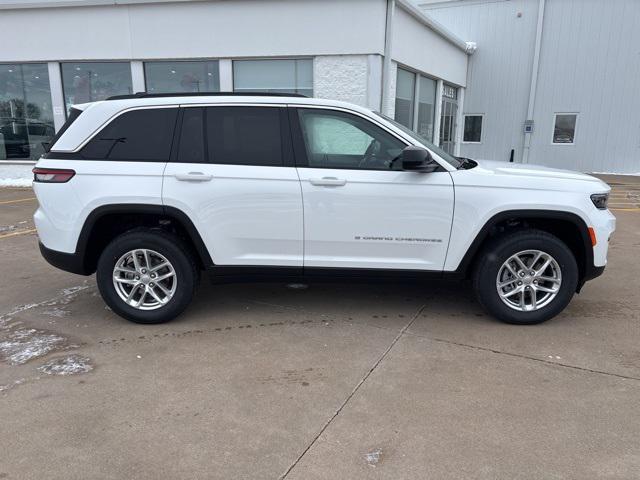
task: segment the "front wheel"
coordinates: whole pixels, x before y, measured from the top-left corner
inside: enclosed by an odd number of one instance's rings
[[[516,324],[536,324],[547,320],[559,314],[569,303],[576,289],[578,281],[578,269],[575,258],[566,244],[556,237],[543,231],[535,230],[528,230],[511,233],[497,238],[489,243],[483,252],[475,272],[474,286],[479,302],[491,314],[504,322]]]
[[[189,251],[179,238],[159,230],[134,230],[118,236],[107,246],[99,258],[96,276],[99,290],[104,300],[113,311],[123,317],[134,322],[149,324],[166,322],[176,317],[187,307],[193,296],[197,284],[198,270]]]

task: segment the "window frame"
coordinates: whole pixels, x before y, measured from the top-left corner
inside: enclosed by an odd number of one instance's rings
[[[555,112],[553,116],[553,121],[551,131],[551,145],[556,146],[572,146],[576,145],[576,139],[578,130],[579,116],[579,112]],[[555,142],[555,133],[557,118],[560,115],[575,115],[575,121],[573,135],[573,141],[565,143],[563,142]]]
[[[209,103],[183,104],[179,105],[180,110],[176,124],[171,155],[169,162],[176,163],[193,163],[191,162],[182,162],[179,158],[180,146],[180,142],[182,131],[184,111],[188,108],[203,108],[203,115],[206,115],[206,108],[213,107],[261,107],[274,108],[278,109],[280,124],[280,136],[282,156],[282,165],[276,165],[232,164],[226,163],[213,163],[208,161],[208,139],[206,134],[204,138],[205,160],[198,165],[244,167],[251,168],[288,168],[295,167],[294,152],[292,140],[289,116],[287,114],[287,107],[285,104],[249,103]]]
[[[367,171],[388,172],[394,174],[398,174],[399,170],[393,170],[378,168],[354,168],[334,166],[333,167],[315,166],[309,165],[306,146],[298,109],[315,109],[323,111],[333,111],[353,115],[368,121],[388,134],[395,138],[406,146],[412,145],[411,143],[382,124],[358,112],[344,108],[319,105],[291,105],[287,108],[291,129],[295,158],[295,166],[299,168],[328,169],[335,170]]]
[[[475,145],[483,144],[484,140],[485,113],[463,113],[462,137],[462,144],[477,144]],[[480,141],[464,141],[464,137],[466,122],[467,117],[481,117]]]

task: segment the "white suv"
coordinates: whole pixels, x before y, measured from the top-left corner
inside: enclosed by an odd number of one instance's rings
[[[35,217],[43,256],[54,266],[86,276],[95,272],[99,289],[106,303],[117,313],[135,322],[154,323],[170,320],[183,311],[192,299],[201,271],[207,271],[215,281],[307,279],[315,277],[356,278],[471,278],[480,303],[494,316],[509,323],[530,324],[546,320],[561,312],[586,281],[603,273],[610,236],[615,228],[615,219],[607,209],[609,186],[594,177],[557,169],[455,158],[392,120],[353,104],[288,95],[250,94],[163,95],[135,94],[72,107],[68,120],[34,170],[34,188],[40,204]]]

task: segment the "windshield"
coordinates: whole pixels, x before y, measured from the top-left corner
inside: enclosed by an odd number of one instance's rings
[[[401,130],[415,140],[434,152],[443,159],[455,168],[459,168],[462,164],[462,162],[456,158],[432,143],[425,138],[389,117],[378,112],[373,112],[378,116],[392,124]]]

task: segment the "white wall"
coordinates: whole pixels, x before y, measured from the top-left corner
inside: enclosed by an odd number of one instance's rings
[[[330,54],[383,54],[384,44],[385,0],[281,0],[277,1],[237,0],[231,1],[128,4],[122,5],[0,10],[0,34],[4,40],[0,55],[0,61],[7,62],[60,60],[213,57],[294,56]]]
[[[347,55],[319,56],[314,59],[314,96],[320,98],[326,98],[351,102],[366,107],[368,102],[368,82],[369,68],[367,55]]]
[[[467,62],[468,58],[466,53],[457,46],[425,26],[417,19],[401,8],[396,8],[394,17],[392,47],[392,57],[394,61],[430,75],[444,79],[448,82],[460,86],[466,86]]]

